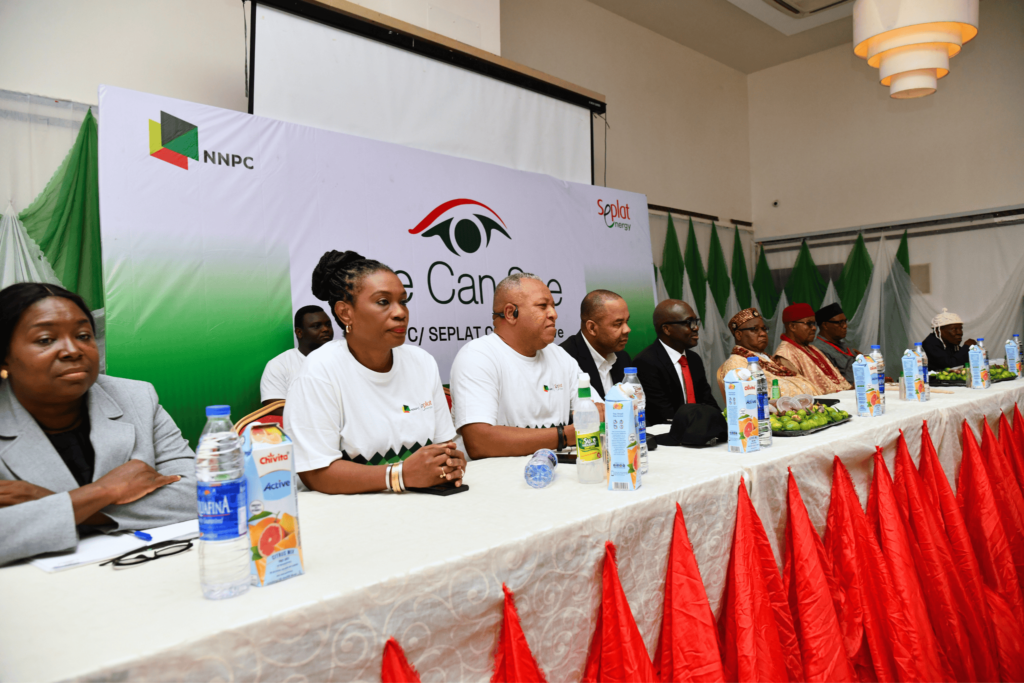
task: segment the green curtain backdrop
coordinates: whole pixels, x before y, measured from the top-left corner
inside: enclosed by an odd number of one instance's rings
[[[910,274],[910,266],[908,240],[908,232],[906,229],[902,236],[897,252],[896,258],[897,262],[901,264],[908,275]]]
[[[711,241],[709,251],[707,276],[711,291],[720,316],[724,316],[730,289],[730,280],[728,268],[714,222],[711,224]]]
[[[785,286],[785,290],[790,303],[806,303],[816,310],[820,308],[827,286],[814,262],[806,241],[804,240],[790,276]]]
[[[756,266],[753,286],[753,290],[756,295],[762,316],[766,318],[772,318],[775,314],[775,309],[779,301],[780,296],[775,288],[770,269],[768,265],[763,246]]]
[[[663,250],[662,265],[660,270],[662,281],[670,298],[681,299],[684,271],[683,258],[671,214],[668,214],[668,222],[666,238]]]
[[[27,232],[42,250],[57,276],[66,288],[79,294],[93,310],[104,307],[102,279],[98,191],[98,141],[96,120],[89,110],[82,124],[76,141],[68,155],[39,196],[18,216]]]
[[[752,300],[750,282],[739,232],[738,227],[734,227],[734,243],[731,270],[731,276],[733,285],[736,293],[737,301],[741,309],[750,308]]]
[[[863,235],[859,234],[844,265],[836,285],[842,308],[849,319],[853,318],[867,289],[873,268],[873,264],[863,239]]]
[[[684,258],[686,274],[689,280],[694,299],[693,303],[701,320],[705,319],[706,313],[706,295],[707,289],[706,284],[707,280],[697,244],[692,218],[690,217],[687,241]]]

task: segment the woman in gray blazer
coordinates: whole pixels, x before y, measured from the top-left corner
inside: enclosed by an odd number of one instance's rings
[[[149,383],[98,375],[99,363],[92,316],[82,298],[58,286],[22,282],[0,291],[0,530],[0,564],[46,552],[70,550],[77,545],[79,525],[97,526],[100,530],[149,528],[196,518],[194,455]]]

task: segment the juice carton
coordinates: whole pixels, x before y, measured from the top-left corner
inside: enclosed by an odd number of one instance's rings
[[[969,388],[976,389],[982,389],[989,388],[990,384],[989,370],[984,356],[984,352],[976,345],[971,345],[969,352],[969,362],[967,383]]]
[[[881,393],[878,385],[879,377],[876,364],[873,358],[859,354],[853,364],[853,372],[857,405],[858,415],[862,417],[875,417],[883,414]]]
[[[925,401],[925,389],[923,377],[923,368],[921,358],[914,351],[907,349],[901,359],[902,363],[904,388],[905,392],[904,398],[907,400],[921,402]]]
[[[632,399],[626,396],[617,385],[611,388],[605,398],[606,415],[605,419],[609,460],[609,469],[608,490],[619,491],[634,491],[641,487],[640,450]]]
[[[760,450],[758,411],[758,399],[756,382],[750,378],[749,370],[742,368],[738,370],[731,370],[724,378],[728,432],[728,451],[738,453],[748,453]]]
[[[1012,340],[1008,340],[1005,345],[1006,362],[1006,366],[1008,370],[1019,378],[1021,375],[1021,361],[1019,351],[1016,342]]]
[[[243,433],[243,448],[247,489],[248,528],[251,542],[251,579],[254,586],[266,586],[304,573],[299,530],[292,441],[277,424],[262,424],[257,422],[247,426]]]

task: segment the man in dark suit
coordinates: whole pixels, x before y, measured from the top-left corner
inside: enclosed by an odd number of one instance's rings
[[[624,378],[624,368],[631,365],[630,356],[623,351],[627,343],[630,331],[628,306],[624,299],[616,293],[606,290],[594,290],[586,295],[581,304],[581,330],[559,346],[576,360],[581,369],[590,376],[592,389],[601,397],[615,384]]]
[[[689,350],[696,346],[699,338],[699,321],[689,304],[679,300],[666,300],[658,304],[653,315],[657,340],[638,355],[635,360],[639,378],[645,393],[647,422],[649,426],[668,422],[683,403],[697,403],[709,405],[721,410],[708,383],[702,360],[697,354]]]

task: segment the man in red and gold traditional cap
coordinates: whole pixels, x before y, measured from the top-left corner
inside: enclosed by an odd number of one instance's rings
[[[797,303],[785,308],[782,315],[785,330],[774,356],[776,361],[794,371],[814,385],[816,395],[828,394],[851,389],[851,386],[826,356],[812,345],[817,333],[817,326],[814,311],[810,305],[805,303]]]
[[[741,311],[730,319],[728,326],[734,337],[736,344],[733,348],[730,356],[717,372],[718,385],[724,401],[724,377],[730,370],[748,367],[748,357],[757,357],[770,386],[773,380],[778,380],[781,396],[794,396],[804,394],[814,394],[816,389],[810,382],[792,370],[775,362],[765,354],[769,341],[766,322],[756,308],[749,308]]]

